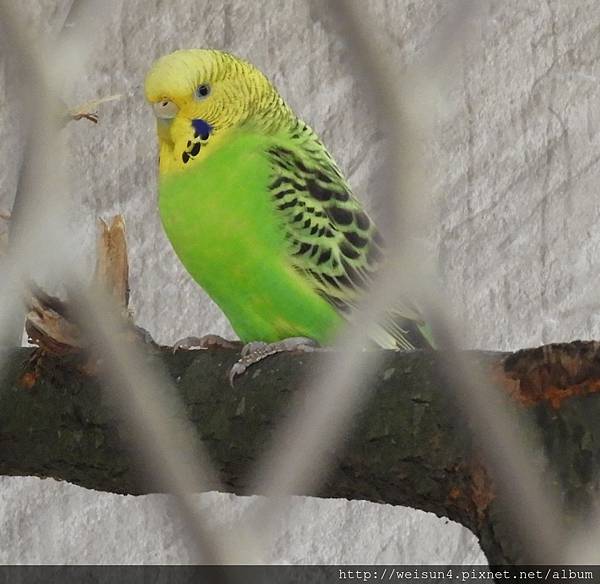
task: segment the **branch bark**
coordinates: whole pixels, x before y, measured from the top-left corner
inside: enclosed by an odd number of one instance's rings
[[[471,433],[452,402],[452,395],[437,372],[434,352],[388,353],[374,380],[374,396],[346,436],[344,448],[336,453],[336,464],[318,492],[297,494],[365,500],[417,508],[458,521],[474,532],[491,564],[526,562],[503,513],[503,507],[474,444]],[[119,493],[140,494],[156,491],[126,445],[128,429],[120,422],[118,410],[107,402],[98,380],[82,356],[50,355],[34,348],[13,349],[4,377],[0,381],[0,473],[6,475],[31,475],[61,479],[89,488]],[[550,485],[558,481],[568,524],[592,510],[600,448],[600,435],[597,422],[600,417],[600,343],[577,342],[521,351],[513,354],[473,352],[473,356],[506,391],[519,415],[533,421],[540,438],[535,462],[547,476]],[[160,359],[176,384],[190,417],[220,470],[223,481],[232,492],[247,494],[249,472],[268,444],[274,427],[285,422],[290,395],[301,390],[301,380],[314,366],[319,354],[279,355],[270,358],[240,379],[235,389],[229,387],[226,374],[239,355],[234,350],[180,351],[174,354],[169,348],[146,344],[148,360]]]

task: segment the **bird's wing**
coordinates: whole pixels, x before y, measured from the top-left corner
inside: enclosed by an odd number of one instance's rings
[[[371,283],[383,260],[383,241],[374,223],[353,196],[343,176],[324,146],[312,135],[310,139],[297,143],[290,142],[273,144],[267,151],[272,170],[269,188],[276,212],[281,221],[288,244],[289,257],[293,266],[310,281],[312,287],[349,320],[365,290]],[[431,345],[419,312],[413,304],[406,301],[397,305],[389,315],[382,329],[373,333],[373,340],[382,346],[409,349]]]

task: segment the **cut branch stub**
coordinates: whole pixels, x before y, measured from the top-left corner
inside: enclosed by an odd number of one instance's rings
[[[30,284],[31,296],[25,327],[31,342],[47,352],[59,356],[81,352],[85,347],[80,330],[69,314],[67,304],[55,297],[48,295],[38,287]],[[97,245],[97,258],[95,271],[91,286],[103,286],[128,318],[129,286],[129,271],[124,218],[118,214],[108,223],[100,219],[100,233]]]
[[[72,323],[69,317],[66,305],[58,298],[48,295],[36,286],[30,285],[32,295],[25,324],[25,328],[31,343],[35,344],[47,352],[60,356],[80,352],[84,347],[78,327]]]
[[[97,259],[95,272],[92,285],[103,286],[119,307],[126,311],[129,303],[129,269],[125,227],[125,223],[122,215],[117,215],[111,220],[110,224],[100,219],[100,233],[97,248]]]
[[[562,351],[555,351],[555,344],[519,351],[508,356],[502,366],[502,370],[497,372],[499,379],[511,398],[522,405],[531,406],[545,402],[555,409],[559,409],[563,401],[571,397],[587,395],[600,392],[600,343],[595,341],[585,342],[575,342],[569,345],[562,345]]]

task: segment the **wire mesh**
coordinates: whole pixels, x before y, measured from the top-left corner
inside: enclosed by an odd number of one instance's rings
[[[257,467],[253,485],[272,499],[266,507],[258,506],[248,525],[240,525],[235,542],[225,540],[211,531],[190,494],[219,486],[219,480],[162,371],[147,366],[137,348],[120,341],[114,311],[100,293],[90,293],[81,286],[79,275],[69,272],[71,244],[64,219],[67,215],[69,183],[63,163],[67,155],[60,135],[62,106],[58,97],[49,99],[58,76],[74,78],[93,46],[92,33],[108,10],[93,2],[74,2],[70,11],[78,26],[66,31],[52,52],[53,59],[42,59],[19,26],[8,1],[0,4],[0,20],[6,52],[19,60],[24,76],[24,99],[36,130],[36,142],[28,142],[29,153],[23,162],[8,254],[2,261],[2,280],[0,284],[0,335],[10,336],[9,323],[16,313],[22,314],[21,301],[27,292],[23,282],[32,275],[59,274],[68,280],[80,322],[106,366],[107,387],[115,387],[114,395],[135,431],[137,445],[157,470],[156,477],[175,498],[191,537],[194,561],[216,563],[248,563],[262,559],[266,550],[248,542],[257,525],[272,525],[280,507],[271,503],[276,499],[282,504],[286,495],[313,490],[325,476],[331,464],[330,455],[356,413],[370,396],[368,380],[382,353],[363,350],[371,323],[381,320],[386,308],[405,295],[418,297],[440,347],[439,362],[452,387],[461,410],[466,414],[499,487],[505,492],[513,520],[529,547],[529,556],[538,561],[557,561],[563,557],[560,507],[531,464],[530,429],[522,430],[497,390],[458,349],[459,337],[433,281],[418,267],[427,263],[414,245],[410,225],[421,224],[423,193],[430,190],[416,144],[431,139],[427,109],[444,93],[439,80],[441,55],[447,68],[461,34],[473,17],[474,2],[459,2],[438,38],[438,46],[429,58],[400,78],[389,73],[395,69],[375,47],[372,34],[357,2],[313,2],[314,11],[332,13],[358,65],[357,70],[367,85],[377,89],[372,96],[374,117],[389,128],[388,165],[392,171],[381,203],[387,214],[396,218],[387,233],[391,260],[364,306],[357,314],[355,326],[341,336],[332,355],[323,355],[322,366],[308,385],[306,401],[293,403],[291,423],[277,432],[273,448]],[[398,91],[401,80],[405,89]]]

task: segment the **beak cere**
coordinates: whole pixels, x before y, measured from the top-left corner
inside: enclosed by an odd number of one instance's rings
[[[153,109],[155,116],[159,119],[166,120],[170,120],[176,117],[179,110],[178,106],[172,101],[167,99],[164,99],[160,101],[153,104]]]

